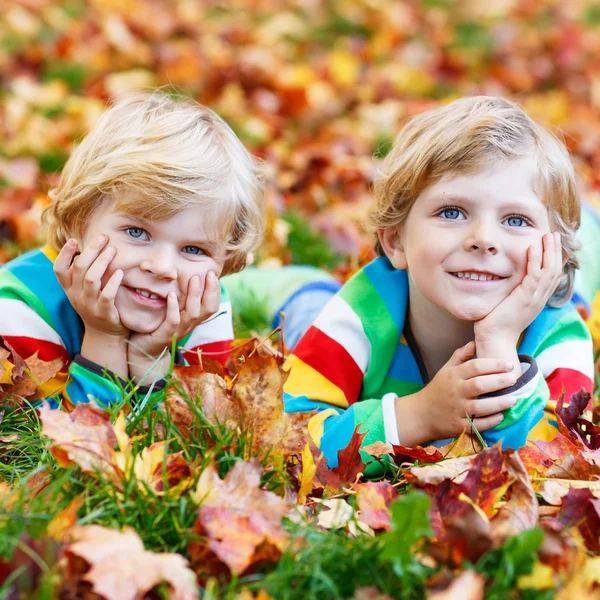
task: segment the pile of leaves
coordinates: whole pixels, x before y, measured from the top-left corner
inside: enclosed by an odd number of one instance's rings
[[[332,470],[307,435],[311,414],[285,414],[282,406],[283,354],[266,340],[239,340],[225,368],[209,359],[194,367],[174,367],[167,386],[158,398],[127,397],[106,411],[92,404],[80,404],[70,413],[27,401],[25,382],[36,376],[31,368],[3,379],[3,392],[9,400],[0,411],[0,590],[9,598],[102,598],[110,600],[145,598],[224,598],[237,600],[295,598],[410,599],[552,598],[595,597],[600,587],[600,428],[583,416],[590,397],[582,391],[557,407],[558,432],[554,441],[539,441],[518,451],[481,447],[476,436],[465,433],[448,447],[407,448],[377,443],[359,450],[364,436],[357,429]],[[365,470],[381,474],[366,480]]]

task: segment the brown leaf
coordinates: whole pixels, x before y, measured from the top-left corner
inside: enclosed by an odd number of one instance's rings
[[[87,473],[98,474],[111,480],[116,481],[120,473],[114,461],[114,448],[117,442],[117,438],[109,419],[109,414],[93,404],[78,404],[71,413],[66,413],[60,410],[52,410],[45,403],[39,410],[42,426],[42,433],[52,440],[51,450],[60,466],[66,467],[74,463]]]
[[[495,545],[498,546],[504,543],[507,537],[516,535],[539,525],[539,508],[538,501],[525,467],[518,454],[512,449],[504,451],[504,464],[508,474],[513,481],[508,491],[508,502],[502,505],[492,520],[492,533]]]
[[[359,432],[360,424],[355,429],[348,445],[338,452],[338,465],[331,470],[327,465],[327,461],[319,459],[322,455],[311,440],[308,440],[315,459],[320,461],[317,466],[316,479],[325,490],[330,494],[335,494],[340,492],[343,487],[354,484],[363,472],[366,466],[362,461],[360,454],[362,441],[366,434]]]
[[[84,503],[84,499],[83,495],[79,495],[74,497],[67,507],[55,515],[48,525],[47,530],[47,534],[51,537],[59,541],[63,540],[67,531],[74,526],[77,521],[77,513],[79,509]]]
[[[365,523],[375,530],[380,529],[389,530],[391,518],[390,505],[398,496],[398,490],[387,481],[373,482],[370,481],[363,484],[356,485],[358,506],[360,513],[359,520]]]
[[[582,455],[580,447],[574,444],[570,439],[559,432],[556,437],[552,441],[548,442],[541,440],[536,440],[533,442],[540,452],[548,459],[552,461],[552,465],[543,473],[547,477],[555,477],[565,479],[571,479],[590,480],[595,478],[600,472],[596,465],[590,464]]]
[[[75,587],[81,582],[90,582],[93,591],[107,600],[137,600],[144,597],[154,587],[163,582],[168,583],[172,591],[170,598],[180,600],[194,600],[199,598],[195,575],[189,568],[186,560],[180,554],[158,553],[146,551],[140,537],[132,528],[126,527],[120,532],[116,530],[96,525],[74,527],[69,532],[70,543],[65,546],[62,553],[66,563],[65,585]],[[83,566],[79,559],[86,561]]]
[[[232,398],[243,414],[244,427],[252,432],[253,451],[264,454],[270,451],[285,458],[300,453],[308,440],[307,424],[313,413],[285,413],[283,403],[283,386],[288,374],[281,369],[279,357],[272,354],[262,356],[256,347],[254,351],[244,354],[238,352],[237,359],[233,359],[236,370],[233,376]]]
[[[568,527],[577,527],[581,533],[588,549],[594,552],[600,551],[600,500],[596,498],[589,489],[577,489],[571,488],[562,501],[562,507],[556,519],[564,525]]]
[[[483,600],[484,594],[485,578],[472,570],[463,570],[452,582],[446,590],[431,593],[427,595],[427,600]]]
[[[250,462],[237,462],[224,479],[220,478],[213,465],[206,467],[201,474],[196,489],[191,495],[194,501],[201,505],[194,531],[199,535],[208,537],[207,543],[191,542],[188,548],[195,568],[202,573],[219,571],[213,555],[228,566],[232,573],[240,574],[253,564],[263,560],[277,560],[290,537],[281,526],[282,517],[290,510],[290,504],[272,492],[260,489],[261,468],[257,459]]]
[[[189,438],[189,430],[194,423],[195,417],[192,409],[182,394],[200,406],[209,421],[214,424],[221,423],[223,424],[230,420],[236,422],[240,420],[240,409],[231,401],[226,392],[227,384],[220,375],[206,372],[202,366],[192,366],[186,367],[176,366],[173,370],[172,380],[167,392],[165,403],[167,409],[174,423],[181,431],[184,436]]]

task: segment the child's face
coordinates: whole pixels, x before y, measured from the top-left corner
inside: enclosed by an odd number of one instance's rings
[[[395,268],[408,268],[411,290],[411,300],[422,301],[434,309],[438,307],[460,320],[472,321],[481,319],[491,312],[523,279],[526,273],[527,249],[530,245],[537,245],[541,251],[541,237],[551,231],[547,207],[532,189],[536,167],[533,157],[526,156],[518,160],[501,163],[470,175],[445,176],[440,181],[423,191],[411,209],[403,233],[395,242],[396,246],[391,250],[383,244]],[[484,275],[486,280],[465,278],[464,273]]]
[[[102,279],[102,288],[117,268],[123,270],[123,281],[116,295],[115,304],[124,325],[133,332],[150,333],[159,327],[166,318],[166,295],[173,290],[177,294],[180,310],[184,309],[189,280],[195,275],[199,275],[202,288],[207,274],[211,270],[219,277],[222,271],[225,259],[223,249],[209,237],[204,228],[204,210],[197,207],[184,209],[167,219],[156,221],[151,221],[113,210],[114,201],[109,200],[93,214],[84,236],[80,241],[80,248],[85,249],[100,233],[109,236],[108,244],[116,249],[116,253]],[[146,290],[161,297],[157,299],[141,298],[134,292],[135,288]]]

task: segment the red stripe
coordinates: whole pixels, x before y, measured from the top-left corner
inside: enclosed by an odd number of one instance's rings
[[[316,327],[311,326],[296,347],[293,354],[322,375],[333,384],[341,389],[344,394],[349,405],[357,401],[363,381],[363,373],[352,357],[343,346]]]
[[[34,338],[22,336],[4,336],[4,338],[15,350],[22,358],[27,359],[38,351],[38,358],[45,361],[51,361],[57,358],[61,358],[66,366],[71,362],[71,358],[64,347],[55,343]]]
[[[224,365],[231,351],[231,344],[233,340],[223,340],[199,345],[194,347],[194,348],[183,351],[183,355],[190,365],[199,365],[197,350],[201,351],[203,355],[218,361]]]
[[[584,388],[587,392],[592,393],[593,384],[591,379],[579,371],[568,368],[556,368],[546,379],[550,392],[550,400],[558,400],[564,386],[565,389],[565,401],[567,404],[572,395]]]

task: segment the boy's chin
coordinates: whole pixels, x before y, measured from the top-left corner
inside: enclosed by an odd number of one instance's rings
[[[448,312],[457,319],[463,321],[478,321],[486,317],[493,310],[494,306],[462,306],[460,307],[456,307]]]
[[[156,324],[147,321],[142,323],[141,320],[134,319],[130,320],[125,317],[122,317],[122,322],[124,326],[134,334],[149,334],[156,330],[160,323]]]

